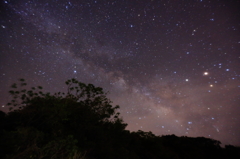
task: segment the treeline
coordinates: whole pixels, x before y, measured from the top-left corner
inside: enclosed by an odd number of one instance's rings
[[[219,141],[202,137],[193,138],[187,137],[178,137],[174,135],[157,136],[150,132],[139,131],[135,132],[131,132],[125,129],[127,125],[119,116],[117,110],[120,106],[112,106],[111,101],[107,98],[105,93],[102,88],[89,84],[87,85],[74,79],[66,81],[67,87],[67,93],[63,93],[59,92],[54,94],[46,93],[42,93],[42,86],[34,87],[28,87],[24,79],[20,79],[19,84],[13,84],[12,88],[9,92],[13,98],[8,104],[11,109],[8,113],[0,112],[0,158],[7,159],[103,159],[197,159],[223,159],[240,158],[240,147],[229,145],[222,148]]]

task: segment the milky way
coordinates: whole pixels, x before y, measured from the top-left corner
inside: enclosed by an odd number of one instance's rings
[[[169,0],[61,0],[1,0],[0,17],[0,51],[0,98],[1,110],[8,111],[6,104],[10,98],[7,92],[12,84],[20,78],[25,78],[29,85],[42,85],[47,92],[66,91],[64,83],[67,79],[74,78],[85,83],[90,83],[102,87],[105,91],[109,91],[108,97],[116,104],[120,105],[120,111],[124,121],[129,124],[127,129],[134,131],[138,130],[151,131],[157,135],[174,134],[180,136],[202,136],[219,140],[224,144],[240,145],[240,23],[239,0],[186,0],[177,1]]]

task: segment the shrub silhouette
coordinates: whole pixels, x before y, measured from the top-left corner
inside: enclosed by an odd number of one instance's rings
[[[65,82],[67,86],[67,92],[58,92],[54,94],[44,93],[41,86],[33,87],[29,87],[24,79],[20,79],[18,84],[13,84],[9,92],[13,99],[8,103],[10,110],[8,113],[0,112],[0,133],[1,137],[0,142],[0,158],[7,159],[49,159],[85,159],[157,159],[161,158],[166,159],[190,159],[194,158],[199,159],[216,158],[220,159],[229,158],[240,158],[239,147],[228,145],[224,148],[220,147],[219,141],[202,137],[195,138],[185,137],[178,137],[174,135],[157,136],[150,132],[145,132],[140,130],[136,132],[131,132],[125,129],[127,125],[119,116],[117,110],[120,106],[113,106],[111,101],[107,98],[105,93],[102,88],[89,84],[87,85],[74,79],[69,80]]]

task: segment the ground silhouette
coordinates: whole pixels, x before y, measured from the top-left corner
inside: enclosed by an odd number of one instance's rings
[[[74,79],[66,81],[67,89],[67,93],[58,92],[54,94],[44,93],[41,86],[35,87],[29,87],[24,79],[20,79],[18,84],[13,84],[9,92],[13,98],[8,104],[10,110],[8,113],[0,112],[0,133],[1,137],[0,144],[0,158],[7,159],[65,159],[161,159],[223,159],[240,158],[240,148],[235,146],[229,145],[225,146],[224,148],[220,146],[221,142],[213,139],[201,137],[193,138],[184,136],[180,137],[173,135],[157,136],[150,132],[145,132],[140,130],[136,132],[131,132],[125,129],[127,125],[119,116],[117,110],[120,106],[113,106],[111,101],[107,98],[105,93],[102,88],[89,84],[87,85]]]

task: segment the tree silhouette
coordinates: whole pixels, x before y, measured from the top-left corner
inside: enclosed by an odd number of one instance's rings
[[[5,121],[4,132],[1,132],[17,145],[10,142],[4,148],[6,152],[11,152],[10,158],[51,158],[70,158],[75,155],[84,154],[97,146],[96,143],[103,139],[102,137],[107,129],[113,129],[120,132],[124,130],[126,126],[119,117],[119,113],[116,111],[120,106],[112,106],[111,101],[107,98],[105,93],[102,88],[89,84],[87,85],[74,79],[66,81],[68,88],[67,93],[63,93],[59,92],[54,94],[46,93],[41,92],[42,87],[31,87],[29,90],[21,88],[27,85],[24,79],[20,79],[20,84],[14,84],[11,86],[13,90],[9,91],[13,98],[9,104],[7,105],[12,106],[7,116],[0,114],[2,118],[6,117]],[[5,139],[5,143],[9,141]]]
[[[20,79],[18,84],[13,84],[9,92],[12,97],[11,101],[8,103],[10,110],[7,114],[0,111],[0,158],[7,159],[80,159],[157,159],[161,158],[166,159],[211,159],[215,158],[220,159],[236,159],[240,158],[240,148],[230,145],[226,145],[224,149],[220,145],[220,141],[202,137],[193,138],[184,136],[180,137],[173,135],[157,136],[150,132],[145,132],[140,130],[136,132],[131,132],[125,129],[127,125],[119,116],[118,110],[119,106],[113,106],[111,101],[105,96],[107,95],[102,88],[89,84],[87,85],[74,79],[66,81],[67,88],[67,92],[58,92],[54,94],[48,93],[44,93],[41,86],[33,87],[29,87],[24,79]]]

